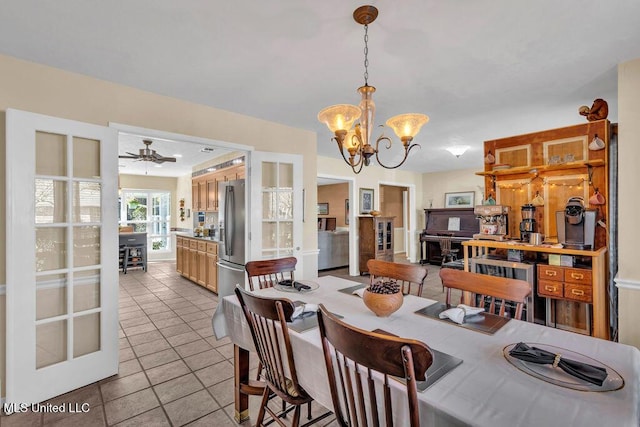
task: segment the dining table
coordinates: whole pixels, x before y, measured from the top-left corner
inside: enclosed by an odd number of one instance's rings
[[[356,288],[360,283],[332,276],[313,279],[318,288],[306,292],[269,288],[254,291],[260,296],[287,299],[312,304],[322,304],[331,312],[341,317],[344,322],[368,331],[381,330],[398,336],[420,340],[432,349],[463,361],[418,394],[421,425],[428,426],[640,426],[640,352],[636,347],[522,321],[511,319],[492,334],[464,327],[448,320],[435,318],[416,313],[439,302],[434,300],[406,294],[399,310],[387,317],[378,317],[367,308],[360,297],[344,290]],[[606,367],[609,375],[623,381],[614,390],[606,391],[594,385],[567,388],[562,381],[547,381],[545,376],[536,376],[508,357],[507,349],[520,342],[555,349],[566,355],[580,356]],[[248,399],[241,388],[249,378],[249,356],[254,349],[251,333],[237,298],[233,295],[222,298],[220,302],[224,315],[213,322],[217,338],[228,335],[234,345],[235,393],[235,418],[238,423],[248,418]],[[297,332],[290,327],[290,336],[299,382],[314,400],[329,409],[333,408],[319,331],[317,326]],[[408,406],[400,404],[394,407],[395,425],[406,425]],[[399,381],[390,383],[400,394],[403,386]]]

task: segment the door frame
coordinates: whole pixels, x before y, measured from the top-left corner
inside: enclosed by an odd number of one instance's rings
[[[356,191],[356,178],[352,176],[336,175],[319,173],[316,177],[320,178],[333,179],[348,182],[348,194],[350,206],[349,213],[349,223],[348,227],[349,233],[349,276],[360,276],[358,261],[359,259],[359,245],[358,247],[359,237],[357,234],[356,213],[359,209],[355,209],[357,200]]]
[[[405,226],[405,246],[408,246],[409,251],[406,255],[410,263],[417,263],[417,248],[416,244],[417,240],[416,231],[416,194],[415,196],[416,188],[415,184],[405,183],[394,181],[378,181],[378,192],[381,185],[400,187],[406,187],[408,190],[408,200],[407,207],[403,206],[403,209],[408,218],[409,223],[409,227]],[[379,204],[380,196],[376,199],[378,204],[376,207],[379,211],[380,207]]]

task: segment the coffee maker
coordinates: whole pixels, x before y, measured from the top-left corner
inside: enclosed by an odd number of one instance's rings
[[[536,233],[536,221],[534,218],[536,207],[532,204],[526,204],[521,207],[522,220],[519,227],[520,233],[520,240],[528,242],[530,233]]]
[[[583,197],[570,197],[566,205],[565,210],[556,212],[556,223],[559,243],[562,243],[567,248],[585,250],[590,250],[594,248],[596,220],[597,212],[594,210],[589,210],[585,209]]]
[[[479,205],[474,207],[474,213],[480,222],[480,233],[472,235],[474,239],[480,239],[501,241],[507,239],[508,231],[508,226],[509,206],[495,205]]]

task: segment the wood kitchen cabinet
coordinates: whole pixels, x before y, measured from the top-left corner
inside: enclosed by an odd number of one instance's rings
[[[241,179],[245,179],[245,168],[244,164],[239,164],[211,172],[192,179],[192,210],[197,211],[217,212],[219,208],[218,191],[218,183],[221,182]]]
[[[393,262],[394,250],[394,217],[379,217],[359,216],[359,270],[361,275],[368,272],[367,263],[368,259],[378,259]]]
[[[176,270],[184,277],[212,291],[217,293],[217,270],[218,246],[216,242],[212,242],[205,239],[180,236],[176,240],[177,259],[176,260]]]

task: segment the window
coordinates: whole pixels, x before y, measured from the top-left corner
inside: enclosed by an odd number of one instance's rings
[[[120,226],[132,226],[135,232],[147,232],[147,240],[148,250],[153,252],[166,251],[171,251],[170,226],[171,214],[170,216],[171,198],[170,192],[163,191],[141,190],[123,190],[120,197],[119,222]]]

